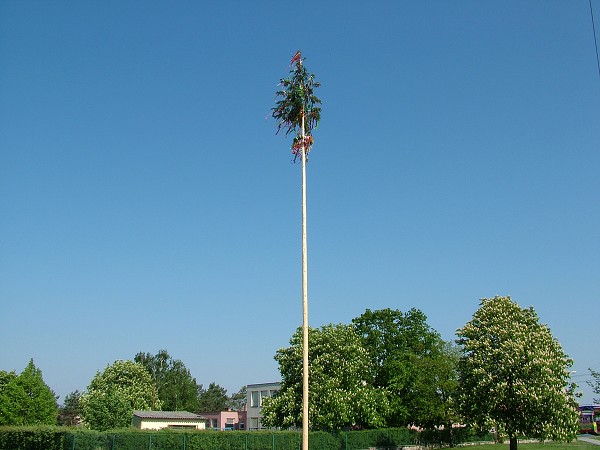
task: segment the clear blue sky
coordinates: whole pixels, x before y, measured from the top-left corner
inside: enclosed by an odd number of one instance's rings
[[[182,361],[205,387],[213,381],[233,392],[246,384],[278,380],[274,356],[301,323],[300,166],[291,163],[290,141],[276,135],[270,112],[279,79],[287,74],[290,59],[298,48],[322,85],[323,114],[308,167],[309,308],[310,326],[349,322],[369,308],[421,309],[446,341],[473,316],[481,298],[508,294],[522,306],[533,306],[575,362],[576,381],[586,381],[589,367],[600,370],[597,339],[600,284],[600,86],[588,0],[341,2],[307,3],[307,10],[297,11],[290,2],[194,1],[0,1],[0,369],[22,371],[31,357],[60,399],[73,390],[84,390],[96,372],[118,359],[131,359],[139,351],[155,353],[163,348]],[[593,0],[597,25],[600,21],[600,1]],[[587,387],[582,402],[593,398]]]

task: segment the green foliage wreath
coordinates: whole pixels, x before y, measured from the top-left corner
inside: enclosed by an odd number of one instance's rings
[[[281,89],[275,93],[277,99],[275,105],[272,109],[272,117],[277,120],[277,134],[282,129],[286,129],[286,136],[291,133],[295,134],[292,145],[292,152],[294,156],[294,162],[302,155],[303,149],[307,157],[314,142],[312,131],[317,128],[321,112],[321,101],[314,93],[314,89],[320,87],[320,83],[315,80],[315,75],[308,73],[303,63],[303,59],[299,50],[291,60],[291,69],[287,78],[282,78],[279,85]]]

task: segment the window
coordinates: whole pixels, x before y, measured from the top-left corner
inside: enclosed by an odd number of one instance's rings
[[[218,428],[218,419],[214,418],[212,420],[211,418],[212,424],[212,428]]]
[[[259,407],[260,405],[260,396],[259,398],[260,392],[258,391],[252,391],[251,394],[251,407]]]
[[[268,390],[264,390],[260,392],[261,400],[261,405],[259,406],[262,406],[262,403],[264,398],[268,398],[270,397],[269,392]]]

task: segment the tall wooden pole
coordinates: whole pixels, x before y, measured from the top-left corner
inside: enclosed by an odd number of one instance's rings
[[[302,419],[302,450],[308,450],[309,428],[309,376],[308,343],[308,310],[307,287],[307,243],[306,220],[306,165],[307,149],[305,143],[305,118],[303,110],[302,117],[302,144],[301,148],[302,154],[302,298],[303,320],[303,396]]]

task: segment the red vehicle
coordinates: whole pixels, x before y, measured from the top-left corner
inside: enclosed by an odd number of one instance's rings
[[[598,435],[598,431],[600,427],[600,406],[596,405],[587,405],[579,407],[580,416],[579,427],[580,428],[579,433],[582,434],[591,434]]]

